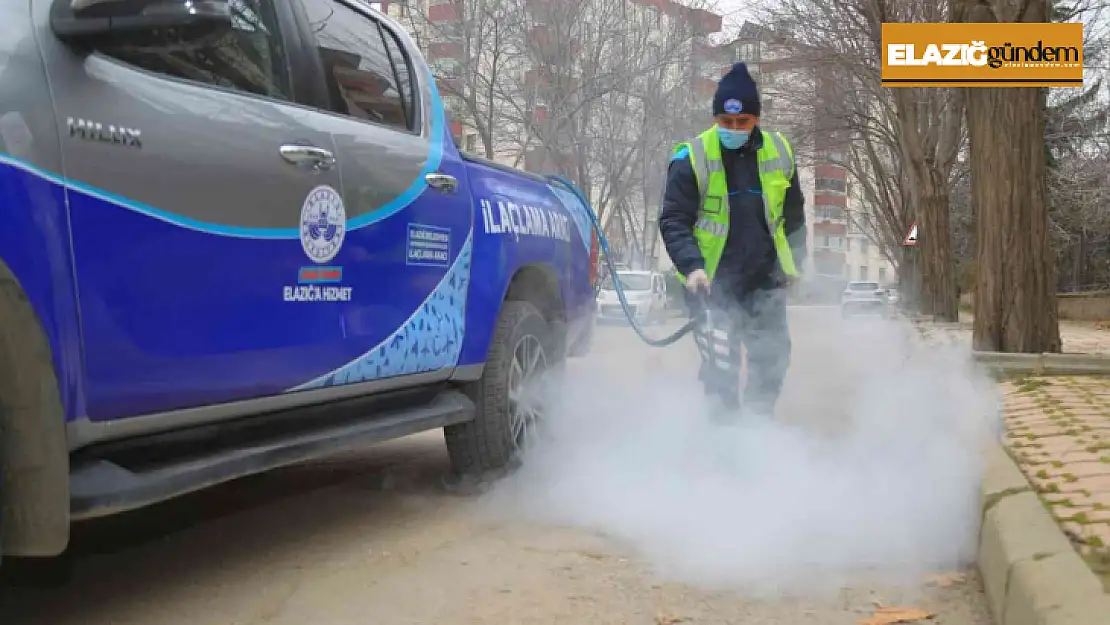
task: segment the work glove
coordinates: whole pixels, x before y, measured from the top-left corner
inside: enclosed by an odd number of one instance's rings
[[[702,269],[698,269],[693,271],[687,276],[686,287],[690,292],[696,295],[700,292],[708,293],[710,289],[710,282],[706,272]]]

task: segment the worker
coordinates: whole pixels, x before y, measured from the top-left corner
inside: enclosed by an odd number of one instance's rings
[[[744,63],[737,63],[719,80],[712,105],[716,124],[696,137],[677,146],[669,163],[666,186],[658,222],[666,250],[687,290],[686,300],[692,315],[698,315],[707,301],[718,318],[722,310],[728,339],[728,358],[734,369],[722,371],[703,356],[700,378],[707,393],[731,414],[743,407],[743,413],[772,417],[790,361],[791,343],[786,310],[786,288],[798,279],[807,252],[804,201],[792,147],[781,134],[760,128],[761,101],[757,86]],[[740,399],[740,361],[744,348],[747,352],[747,383]]]

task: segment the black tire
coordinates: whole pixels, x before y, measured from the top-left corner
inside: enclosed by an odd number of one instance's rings
[[[514,359],[519,349],[526,345],[539,346],[544,351],[541,375],[560,366],[556,354],[556,345],[551,328],[535,305],[522,301],[506,301],[498,319],[482,378],[465,386],[464,391],[474,402],[477,408],[475,420],[445,428],[445,437],[453,471],[456,476],[472,478],[498,477],[520,462],[524,441],[514,440],[510,384]]]
[[[5,267],[0,266],[0,553],[33,557],[32,568],[51,571],[46,577],[55,578],[55,562],[37,559],[62,554],[67,546],[69,533],[68,457],[64,426],[64,416],[49,343],[22,289]]]
[[[3,569],[0,569],[0,579],[5,585],[15,588],[27,588],[50,589],[62,587],[69,583],[72,577],[73,561],[71,551],[67,551],[58,556],[47,558],[8,558],[3,564]]]

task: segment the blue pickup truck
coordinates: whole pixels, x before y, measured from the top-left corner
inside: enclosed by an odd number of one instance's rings
[[[232,479],[383,440],[442,427],[456,475],[496,473],[515,461],[537,410],[517,392],[590,346],[598,247],[589,209],[570,185],[460,154],[452,138],[435,80],[411,37],[398,24],[358,0],[0,0],[0,551],[12,557],[47,558],[66,552],[71,522],[135,509]]]

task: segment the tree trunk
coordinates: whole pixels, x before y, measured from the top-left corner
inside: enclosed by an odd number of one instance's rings
[[[915,247],[902,247],[901,262],[898,270],[899,282],[899,289],[903,299],[903,305],[907,311],[917,314],[922,312],[921,302],[922,298],[922,292],[918,258],[919,250]]]
[[[958,322],[958,300],[951,249],[951,240],[949,228],[950,216],[949,196],[944,184],[936,184],[935,176],[929,176],[929,182],[924,185],[924,193],[919,202],[919,234],[921,290],[922,304],[921,313],[932,316],[935,321]]]
[[[1044,124],[1045,90],[1041,88],[972,88],[968,94],[968,118],[972,179],[972,195],[977,215],[977,262],[973,343],[976,350],[1022,353],[1059,352],[1061,348],[1055,292],[1055,263],[1049,246],[1044,147]]]
[[[970,148],[972,199],[977,218],[976,275],[974,295],[973,347],[977,350],[1016,353],[1061,352],[1056,296],[1057,270],[1050,246],[1045,143],[1046,88],[968,88],[966,113]],[[1045,22],[1048,18],[1047,0],[955,0],[957,20],[972,23],[995,22]]]

